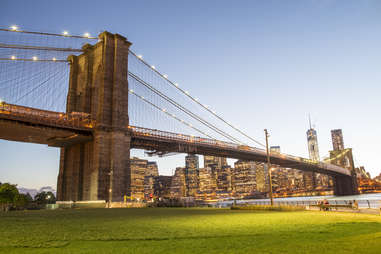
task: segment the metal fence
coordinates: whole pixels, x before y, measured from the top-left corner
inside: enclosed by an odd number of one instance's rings
[[[314,205],[318,205],[319,200],[307,200],[303,201],[274,201],[274,205],[286,205],[301,206]],[[379,200],[356,200],[358,204],[359,208],[370,208],[377,209],[381,207],[381,201]],[[328,200],[329,204],[334,205],[349,205],[354,203],[354,200]],[[264,205],[270,205],[270,201],[255,201],[253,202],[247,203],[245,204]],[[241,201],[240,204],[242,204]]]
[[[229,207],[235,204],[238,205],[269,205],[271,204],[269,200],[238,200],[234,201],[233,200],[229,201],[220,202],[216,203],[216,207]],[[302,200],[288,201],[284,200],[280,201],[274,200],[274,206],[305,206],[318,205],[319,200]],[[375,209],[381,209],[381,200],[372,200],[370,199],[366,200],[362,200],[360,199],[355,201],[358,203],[358,207],[364,209],[368,208]],[[354,203],[354,200],[336,200],[328,199],[329,204],[334,205],[349,205]]]

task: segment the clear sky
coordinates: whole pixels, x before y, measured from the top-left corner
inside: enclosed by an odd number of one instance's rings
[[[87,31],[94,35],[104,30],[125,35],[133,44],[132,49],[180,84],[198,98],[255,138],[264,141],[263,128],[270,129],[270,145],[280,145],[283,152],[308,158],[306,135],[309,112],[316,127],[321,158],[332,149],[330,130],[339,128],[343,130],[345,146],[353,149],[356,164],[365,166],[372,176],[378,175],[381,170],[379,157],[381,116],[381,1],[375,0],[280,0],[244,1],[202,0],[182,1],[174,0],[150,1],[146,0],[126,1],[99,1],[33,1],[3,0],[0,4],[0,26],[5,27],[15,24],[26,30],[46,31],[60,33],[66,29],[72,34],[82,34]],[[58,172],[58,149],[37,145],[0,141],[0,182],[8,181],[27,187],[55,186]],[[161,174],[171,174],[174,167],[184,165],[182,155],[160,159],[159,167]]]

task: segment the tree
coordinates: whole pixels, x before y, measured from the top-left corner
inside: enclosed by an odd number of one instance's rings
[[[53,204],[55,203],[56,199],[54,193],[50,192],[51,191],[47,192],[43,191],[44,192],[41,192],[36,195],[34,200],[36,201],[38,205]]]
[[[16,199],[19,195],[18,189],[17,189],[16,185],[14,185],[7,183],[5,183],[0,185],[0,202],[1,210],[3,210],[8,211],[14,204]]]
[[[26,194],[26,197],[28,201],[29,202],[33,202],[33,199],[29,192]]]
[[[17,209],[25,209],[28,205],[28,204],[30,201],[27,195],[25,194],[19,194],[15,197],[14,202],[14,204]]]

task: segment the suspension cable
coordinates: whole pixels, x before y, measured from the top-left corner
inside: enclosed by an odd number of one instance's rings
[[[87,36],[73,35],[65,34],[49,33],[43,32],[27,31],[15,29],[12,29],[0,28],[0,31],[10,32],[14,32],[30,34],[43,35],[53,36],[66,37],[73,38],[90,39],[99,39],[96,37]]]
[[[241,134],[259,145],[263,147],[265,147],[265,145],[258,141],[252,138],[225,120],[215,112],[203,104],[193,97],[186,91],[180,88],[177,83],[175,83],[170,80],[164,75],[150,65],[148,63],[135,53],[133,51],[129,50],[129,52],[139,60],[145,65],[151,69],[170,84],[176,88],[193,101],[202,107],[213,115],[220,120]]]
[[[31,58],[33,59],[25,58],[0,58],[0,61],[19,61],[36,62],[68,62],[66,63],[70,62],[67,60],[51,58],[53,59],[43,59]]]
[[[148,104],[161,111],[173,118],[182,123],[193,129],[202,134],[212,139],[216,139],[211,136],[200,130],[189,123],[179,118],[175,115],[171,113],[170,113],[165,109],[160,107],[149,101],[142,96],[139,95],[134,92],[134,90],[130,89],[129,92],[130,93],[134,95],[138,98],[142,100]]]
[[[171,104],[191,117],[204,125],[218,133],[231,141],[232,141],[236,143],[242,144],[244,143],[238,140],[221,130],[216,127],[192,112],[176,102],[153,87],[146,82],[142,80],[137,76],[134,74],[130,72],[128,72],[129,75],[141,84],[143,85],[156,94]]]
[[[49,77],[45,80],[42,82],[37,86],[32,89],[16,100],[16,104],[28,95],[45,85],[49,81],[53,78],[57,76],[60,72],[61,71],[57,71],[55,74]]]
[[[18,49],[31,50],[39,50],[54,51],[73,52],[83,52],[83,50],[82,49],[66,48],[48,47],[32,46],[26,45],[22,45],[6,44],[0,43],[0,48]]]

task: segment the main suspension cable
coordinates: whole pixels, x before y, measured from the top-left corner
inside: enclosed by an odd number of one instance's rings
[[[174,106],[194,119],[199,122],[216,132],[233,142],[240,144],[244,143],[240,141],[231,136],[218,128],[212,124],[208,122],[192,112],[176,102],[156,89],[146,82],[144,81],[134,74],[130,72],[127,73],[139,83],[143,85],[156,94]]]
[[[65,62],[69,63],[69,61],[67,60],[53,58],[51,59],[39,59],[36,57],[29,59],[31,58],[14,58],[10,57],[12,58],[0,58],[0,61],[18,61],[35,62]]]
[[[220,120],[241,134],[259,145],[265,147],[265,145],[258,141],[252,138],[248,135],[231,124],[225,120],[215,112],[203,104],[193,97],[186,91],[180,88],[177,83],[175,83],[168,79],[167,76],[161,73],[153,66],[149,64],[139,56],[135,53],[130,50],[128,51],[145,65],[151,69],[170,84],[177,89],[182,93],[188,97],[193,101],[202,107],[213,115]]]
[[[13,29],[0,28],[0,31],[10,32],[14,32],[30,34],[43,35],[53,36],[64,37],[74,38],[87,39],[98,39],[97,37],[85,36],[73,35],[65,34],[49,33],[43,32],[27,31],[23,30]]]
[[[175,115],[171,113],[170,113],[165,109],[158,106],[144,98],[144,97],[137,94],[136,94],[134,90],[130,89],[129,92],[129,93],[134,95],[146,103],[159,110],[163,112],[169,116],[173,118],[187,126],[208,137],[212,139],[216,139],[211,136],[207,134],[201,130],[195,127],[189,123],[179,118]]]
[[[9,44],[0,43],[0,48],[16,49],[29,50],[37,50],[54,51],[73,52],[83,52],[83,50],[82,49],[66,48],[48,47],[34,46],[27,45],[23,45]]]

